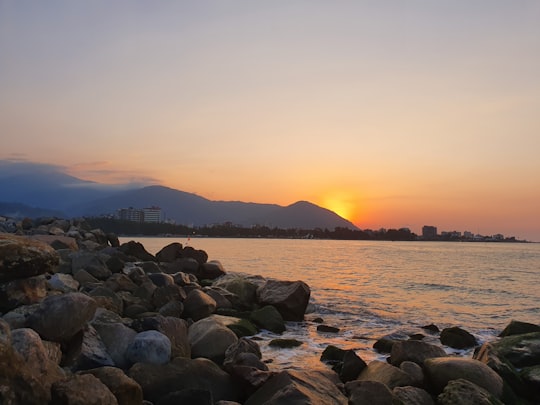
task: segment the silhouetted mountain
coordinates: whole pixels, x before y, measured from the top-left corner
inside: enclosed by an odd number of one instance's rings
[[[180,224],[196,226],[229,223],[244,226],[260,225],[282,228],[327,229],[332,230],[337,227],[356,228],[353,224],[331,211],[303,201],[284,207],[274,204],[249,203],[237,201],[212,201],[198,195],[161,186],[125,189],[130,185],[110,186],[82,180],[64,173],[61,168],[55,166],[26,163],[14,163],[0,161],[0,202],[24,204],[26,215],[32,217],[48,215],[31,211],[29,207],[38,207],[49,211],[63,212],[59,216],[95,216],[115,214],[118,209],[131,207],[140,208],[159,206],[167,219],[171,219]]]
[[[23,204],[17,203],[8,203],[0,202],[0,215],[8,217],[13,218],[19,219],[27,217],[33,218],[44,217],[62,217],[66,215],[59,211],[45,209],[32,207]]]

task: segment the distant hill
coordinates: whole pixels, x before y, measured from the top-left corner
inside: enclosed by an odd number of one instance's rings
[[[43,217],[62,217],[66,215],[62,212],[53,210],[31,207],[23,204],[15,203],[10,203],[0,202],[0,215],[16,219],[28,217],[32,218]]]
[[[131,187],[127,185],[111,186],[85,181],[63,173],[58,167],[43,165],[22,164],[17,168],[0,161],[0,187],[3,191],[0,196],[0,215],[14,212],[13,208],[17,205],[21,208],[20,212],[26,212],[25,216],[51,216],[45,213],[55,212],[59,216],[69,217],[80,216],[94,216],[114,214],[119,208],[159,206],[167,219],[171,219],[180,224],[195,226],[227,223],[244,226],[261,225],[280,228],[327,229],[332,230],[336,227],[358,229],[352,223],[329,210],[305,201],[300,201],[286,207],[274,204],[265,204],[236,201],[212,201],[198,195],[162,186]]]

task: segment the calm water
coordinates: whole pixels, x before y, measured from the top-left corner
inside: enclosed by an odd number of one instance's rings
[[[210,260],[219,260],[228,272],[241,272],[286,280],[304,280],[311,288],[311,306],[304,323],[290,323],[284,337],[292,337],[306,342],[299,349],[274,351],[267,346],[268,339],[276,337],[270,333],[262,333],[260,345],[266,358],[274,358],[274,367],[293,367],[309,363],[311,367],[321,367],[320,354],[328,344],[354,349],[366,361],[383,357],[371,349],[375,339],[390,333],[407,334],[420,332],[426,334],[420,327],[434,322],[440,329],[449,326],[460,326],[472,333],[481,341],[492,340],[511,319],[540,324],[540,244],[404,242],[241,239],[186,238],[122,238],[122,242],[133,239],[141,242],[150,253],[156,253],[169,243],[179,242],[207,252]],[[312,319],[319,316],[324,319],[324,323],[341,328],[337,335],[318,333]],[[427,336],[428,341],[438,342],[436,337]]]

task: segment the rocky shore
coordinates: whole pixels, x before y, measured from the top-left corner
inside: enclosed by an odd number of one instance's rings
[[[172,243],[153,256],[140,244],[132,241],[121,245],[116,236],[91,227],[83,220],[41,219],[16,221],[0,216],[0,404],[209,404],[421,404],[540,404],[540,325],[511,321],[497,340],[479,345],[469,333],[459,328],[449,328],[439,332],[435,325],[426,326],[427,333],[438,334],[443,345],[458,348],[476,347],[472,358],[449,356],[441,347],[422,341],[422,335],[402,341],[383,336],[373,347],[389,356],[387,361],[371,361],[368,365],[353,351],[329,346],[320,354],[327,370],[292,369],[272,371],[267,366],[272,359],[263,358],[256,335],[262,328],[279,334],[287,328],[287,321],[303,321],[310,296],[309,286],[301,281],[282,281],[253,276],[228,273],[218,261],[209,261],[207,252]],[[297,342],[278,340],[271,344],[292,351]]]

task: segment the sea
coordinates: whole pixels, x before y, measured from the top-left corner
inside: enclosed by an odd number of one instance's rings
[[[210,260],[220,261],[228,273],[244,273],[282,280],[302,280],[311,287],[311,296],[304,322],[287,322],[287,331],[280,336],[265,330],[255,336],[271,369],[298,368],[326,368],[320,361],[320,355],[328,345],[354,350],[364,361],[383,360],[388,356],[374,350],[373,345],[377,339],[386,336],[405,339],[414,334],[423,333],[425,341],[440,345],[438,335],[430,333],[421,327],[434,324],[441,330],[447,327],[458,326],[473,334],[479,343],[495,340],[504,327],[512,320],[540,324],[540,243],[426,242],[350,241],[299,239],[268,239],[169,237],[165,238],[131,237],[120,238],[121,242],[135,240],[142,243],[149,252],[154,254],[168,244],[176,242],[206,251]],[[295,349],[273,349],[268,344],[273,338],[294,338],[304,343]],[[323,324],[339,328],[339,333],[322,333],[317,331],[318,323],[322,317]],[[470,357],[472,350],[457,350],[442,346],[448,353]]]

